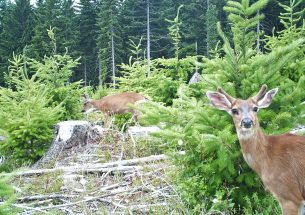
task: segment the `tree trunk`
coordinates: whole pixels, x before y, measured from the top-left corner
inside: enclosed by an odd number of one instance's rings
[[[86,121],[64,121],[64,122],[57,123],[55,127],[54,132],[56,135],[49,149],[42,158],[33,165],[32,168],[36,169],[41,167],[47,164],[49,165],[56,160],[64,149],[68,149],[74,146],[78,145],[82,145],[86,144],[87,138],[87,132],[90,126],[88,122]]]
[[[256,50],[259,54],[260,50],[260,21],[258,21],[257,26],[257,30],[256,28],[257,32],[257,39]],[[259,16],[259,11],[257,11],[257,16]]]
[[[147,0],[147,75],[150,76],[150,62],[151,64],[150,59],[150,15],[149,4],[149,0]]]
[[[195,45],[196,59],[197,62],[198,60],[198,44],[196,40]],[[195,73],[198,73],[198,70],[197,63],[195,63]]]
[[[101,66],[101,58],[99,54],[98,59],[98,65],[99,79],[99,86],[102,85],[102,81]]]
[[[113,75],[112,73],[113,79],[113,87],[115,88],[116,81],[115,80],[116,75],[115,72],[115,61],[114,46],[114,42],[113,33],[111,37],[112,51],[112,71]]]
[[[85,59],[84,64],[84,83],[86,87],[87,85],[87,64]]]

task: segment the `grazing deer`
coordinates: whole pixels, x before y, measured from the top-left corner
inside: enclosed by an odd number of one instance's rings
[[[137,116],[139,116],[140,112],[129,107],[129,104],[138,104],[145,101],[145,97],[137,93],[131,92],[122,92],[124,93],[120,93],[103,97],[102,99],[98,100],[89,99],[87,95],[84,95],[84,103],[83,112],[87,113],[94,110],[98,110],[102,111],[105,116],[108,117],[115,114],[128,113],[128,112],[132,113],[135,120],[137,123]]]
[[[266,189],[269,190],[280,203],[283,215],[305,215],[305,206],[304,202],[305,198],[305,136],[299,136],[288,133],[279,135],[265,135],[260,126],[257,117],[257,113],[260,108],[267,108],[278,90],[277,88],[271,90],[267,92],[267,86],[263,85],[257,95],[246,100],[237,99],[232,97],[220,88],[215,92],[208,91],[206,94],[212,105],[218,109],[227,111],[232,116],[236,129],[244,159],[247,163],[260,177]]]

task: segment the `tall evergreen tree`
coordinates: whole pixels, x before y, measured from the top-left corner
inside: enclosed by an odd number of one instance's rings
[[[34,30],[34,34],[35,34],[33,38],[32,43],[30,50],[32,57],[38,58],[42,58],[46,55],[51,55],[53,51],[57,52],[57,50],[53,50],[53,46],[48,36],[47,30],[51,27],[54,28],[55,38],[57,38],[58,34],[61,29],[59,29],[60,24],[58,18],[61,17],[61,0],[38,0],[37,5],[36,14],[36,18],[37,22]],[[57,41],[57,44],[60,43],[60,41]]]
[[[127,0],[123,2],[122,9],[121,21],[124,25],[123,29],[124,47],[128,47],[125,52],[127,53],[124,58],[127,60],[131,53],[129,49],[130,39],[137,43],[141,37],[143,38],[142,43],[142,49],[145,50],[147,49],[147,7],[149,4],[149,25],[150,29],[149,33],[150,43],[150,54],[152,58],[165,57],[173,56],[172,55],[174,51],[171,45],[167,30],[168,24],[164,19],[174,19],[176,12],[170,1],[166,0]]]
[[[6,13],[6,9],[8,4],[6,0],[0,0],[0,35],[2,34],[3,30],[3,19],[5,15],[4,14]],[[4,82],[3,78],[4,78],[3,74],[5,70],[7,62],[5,61],[6,57],[4,55],[0,54],[0,87]],[[1,37],[0,39],[0,44],[1,42]],[[1,47],[0,45],[0,49],[1,51]]]
[[[142,38],[143,38],[142,43],[142,48],[144,49],[146,41],[147,27],[146,29],[147,23],[146,4],[146,0],[125,0],[122,6],[122,14],[120,18],[122,23],[124,23],[124,27],[122,29],[123,42],[124,52],[125,52],[123,58],[124,62],[127,62],[128,59],[131,54],[130,46],[131,42],[132,41],[136,43]]]
[[[97,22],[98,5],[97,1],[87,0],[80,0],[78,7],[79,13],[78,19],[79,27],[79,38],[78,49],[81,55],[81,65],[79,70],[78,68],[75,79],[83,79],[85,84],[86,85],[92,83],[97,85],[98,79],[98,63],[97,44],[96,46],[97,38],[97,27],[96,20]]]
[[[117,70],[116,65],[122,63],[121,56],[122,52],[121,27],[118,19],[120,6],[118,0],[105,0],[101,2],[100,9],[97,20],[98,32],[97,44],[99,51],[99,58],[101,66],[101,77],[100,78],[104,81],[108,81],[112,80],[114,84]]]
[[[30,49],[31,57],[40,58],[46,55],[48,56],[54,53],[53,52],[61,54],[65,53],[67,51],[74,57],[78,56],[80,55],[76,48],[77,46],[79,36],[78,33],[77,16],[74,8],[74,4],[73,0],[39,0],[37,3],[36,15],[37,23],[34,30],[34,35]],[[55,34],[53,45],[49,38],[47,30],[52,28]],[[53,46],[56,44],[56,47]]]
[[[205,25],[204,27],[205,22],[206,0],[185,0],[181,1],[174,1],[176,11],[180,4],[184,6],[181,10],[180,14],[181,28],[181,49],[180,53],[182,57],[191,55],[195,55],[196,53],[201,54],[201,55],[205,54],[206,44],[205,45],[206,30]],[[196,51],[196,42],[197,44],[197,52]]]
[[[172,5],[171,1],[167,0],[151,0],[150,3],[150,22],[151,36],[150,41],[151,39],[151,55],[153,58],[162,57],[168,57],[173,56],[174,52],[173,46],[171,44],[170,39],[168,35],[168,31],[167,27],[169,26],[167,21],[165,20],[168,19],[173,19],[176,15],[177,10],[176,9],[172,7]]]
[[[2,19],[1,24],[2,31],[0,37],[0,56],[1,66],[0,70],[5,72],[8,65],[8,59],[12,57],[13,53],[21,53],[27,44],[29,45],[33,35],[34,21],[34,15],[33,8],[30,3],[30,0],[16,0],[15,3],[11,3],[1,15]],[[5,7],[4,3],[1,7]]]
[[[207,4],[206,13],[206,17],[205,21],[206,27],[205,25],[206,31],[206,55],[209,55],[210,50],[213,49],[216,45],[219,38],[218,37],[217,28],[216,30],[216,25],[218,21],[218,12],[216,4],[212,1],[208,0],[206,0],[206,6]]]
[[[58,17],[59,25],[60,26],[57,26],[59,30],[56,34],[58,39],[57,38],[58,44],[58,50],[60,53],[64,53],[66,48],[69,53],[69,55],[73,57],[77,57],[81,54],[77,51],[77,47],[79,38],[79,30],[78,26],[79,24],[77,19],[76,12],[74,6],[74,0],[63,0],[61,2],[60,17]]]
[[[3,28],[3,20],[5,10],[6,12],[7,3],[8,5],[7,0],[0,0],[0,33],[2,32]]]

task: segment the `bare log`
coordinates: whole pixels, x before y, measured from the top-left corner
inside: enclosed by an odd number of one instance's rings
[[[29,196],[25,196],[17,198],[17,201],[20,203],[31,201],[42,200],[51,199],[68,198],[74,198],[79,196],[80,195],[75,195],[59,194],[51,194],[47,195],[41,195]]]
[[[122,171],[139,170],[143,168],[144,167],[134,165],[138,164],[152,162],[154,162],[167,159],[168,157],[167,156],[162,154],[163,155],[154,155],[146,157],[127,160],[118,161],[101,164],[80,165],[72,166],[68,166],[59,167],[51,169],[36,169],[32,170],[18,171],[13,174],[15,176],[22,176],[40,174],[52,173],[60,171],[65,172],[105,172]],[[5,173],[3,174],[0,175],[9,175]]]

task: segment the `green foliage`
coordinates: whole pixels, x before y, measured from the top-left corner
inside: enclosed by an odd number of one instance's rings
[[[99,85],[94,92],[94,94],[92,98],[95,99],[99,99],[103,98],[103,97],[108,95],[111,90],[111,89],[108,88],[104,86],[100,85]]]
[[[118,114],[114,116],[113,123],[114,127],[121,131],[126,131],[131,124],[132,123],[134,123],[134,119],[132,122],[132,114],[130,113],[125,113],[121,114]]]
[[[73,0],[65,0],[61,1],[57,0],[45,0],[43,1],[37,1],[35,12],[36,17],[36,21],[34,29],[34,34],[32,38],[31,44],[28,44],[30,51],[30,56],[38,60],[42,59],[45,55],[49,56],[53,54],[64,54],[68,48],[70,54],[74,57],[79,54],[79,50],[76,50],[76,46],[78,43],[79,34],[78,23],[76,19],[75,9],[73,6]],[[49,26],[53,26],[53,31],[56,35],[57,46],[54,48],[51,44],[54,42],[49,40],[50,35],[45,31],[51,27]]]
[[[155,58],[163,56],[166,57],[171,56],[172,52],[172,47],[170,43],[170,39],[167,35],[168,32],[166,27],[167,25],[166,19],[168,19],[175,15],[176,10],[175,5],[178,3],[167,0],[160,0],[156,1],[148,0],[125,0],[121,8],[121,16],[120,20],[122,24],[122,28],[123,46],[125,49],[124,63],[127,63],[131,53],[129,49],[128,44],[130,40],[136,41],[143,37],[143,42],[140,48],[145,49],[147,42],[147,6],[149,5],[150,34],[150,38],[151,56]]]
[[[172,73],[172,69],[160,69],[156,68],[156,61],[151,61],[151,75],[147,77],[146,72],[147,74],[147,66],[145,61],[138,61],[132,62],[130,57],[130,64],[124,64],[120,67],[124,70],[120,73],[122,73],[122,77],[117,78],[120,90],[124,91],[128,91],[141,92],[148,95],[155,101],[163,102],[164,103],[169,104],[172,102],[172,98],[176,97],[176,93],[178,86],[182,82],[178,80],[174,81],[171,77],[167,76],[164,72],[168,72]]]
[[[179,58],[179,54],[180,44],[181,36],[180,31],[181,21],[179,21],[179,12],[183,5],[180,5],[177,10],[177,14],[174,20],[170,20],[166,19],[166,21],[170,23],[172,25],[168,28],[169,32],[169,36],[171,39],[174,47],[175,53],[175,57],[178,63]]]
[[[98,50],[98,54],[101,66],[101,73],[102,77],[99,77],[105,82],[107,77],[108,79],[110,76],[112,81],[115,77],[111,77],[115,74],[110,74],[110,71],[114,71],[116,70],[115,66],[117,62],[121,62],[120,56],[121,56],[122,47],[121,28],[121,24],[118,19],[118,15],[119,1],[117,0],[105,0],[100,3],[100,7],[97,20],[98,32],[97,44]],[[114,62],[115,65],[111,64]]]
[[[34,36],[32,37],[32,41],[30,45],[29,50],[30,56],[36,59],[42,59],[45,55],[49,56],[54,54],[54,47],[50,44],[52,44],[47,33],[46,29],[49,29],[51,25],[54,29],[54,32],[60,33],[60,29],[64,27],[60,25],[59,19],[60,15],[61,4],[59,0],[46,0],[44,1],[38,1],[36,7],[37,5],[36,14],[36,24],[34,28]],[[55,49],[55,52],[64,51],[62,50]]]
[[[207,98],[201,96],[208,90],[214,90],[218,87],[222,87],[234,97],[245,99],[257,92],[262,84],[266,83],[270,88],[279,87],[279,92],[269,108],[259,112],[260,123],[267,134],[277,134],[289,131],[299,123],[304,123],[304,109],[301,103],[305,98],[303,91],[305,87],[305,76],[301,75],[296,81],[282,74],[286,67],[297,60],[303,61],[304,39],[298,39],[288,44],[282,44],[280,40],[274,45],[272,50],[268,50],[264,53],[257,53],[255,49],[257,34],[255,27],[264,15],[255,16],[258,10],[262,10],[268,1],[262,0],[250,5],[248,0],[235,1],[229,1],[225,10],[229,12],[229,17],[232,38],[228,38],[218,24],[219,34],[223,41],[221,52],[215,54],[212,59],[204,58],[201,66],[204,70],[202,77],[203,82],[198,84],[194,87],[182,86],[179,91],[179,98],[174,100],[171,108],[151,103],[141,110],[145,113],[143,119],[146,123],[162,125],[162,131],[155,135],[163,139],[165,149],[174,156],[174,161],[177,168],[177,184],[179,192],[186,205],[193,213],[199,213],[204,210],[210,213],[214,210],[242,212],[262,214],[262,208],[268,211],[278,211],[278,207],[271,198],[267,196],[258,176],[251,170],[243,160],[232,120],[227,113],[209,107]],[[185,155],[176,155],[178,151],[184,151]],[[254,204],[249,204],[250,200]],[[255,192],[257,197],[253,196]]]
[[[281,211],[280,206],[279,206],[277,201],[270,195],[262,196],[258,196],[255,192],[252,196],[246,197],[245,196],[246,204],[243,210],[243,214],[248,215],[262,215],[277,214],[281,214]]]
[[[54,107],[50,107],[51,97],[49,94],[49,88],[38,80],[37,73],[30,77],[23,63],[23,58],[17,55],[11,63],[9,78],[10,88],[1,88],[0,93],[1,97],[0,106],[0,128],[6,132],[7,137],[3,144],[0,147],[1,154],[7,156],[8,154],[10,159],[15,159],[17,164],[21,164],[23,162],[29,162],[37,160],[45,151],[52,137],[52,126],[58,121],[62,108],[58,105]]]
[[[207,13],[207,7],[208,1],[204,0],[191,0],[187,1],[172,1],[172,5],[177,5],[173,8],[177,11],[178,6],[183,3],[184,6],[179,14],[179,20],[181,21],[181,25],[179,26],[180,30],[181,37],[180,44],[181,42],[179,54],[181,58],[187,56],[193,56],[198,54],[202,55],[206,53],[206,43],[205,39],[207,36],[207,27],[203,24],[207,23],[207,19],[210,17]],[[220,6],[221,10],[223,8]],[[175,14],[172,12],[173,16]],[[213,26],[210,27],[213,28]],[[215,30],[215,25],[214,28]]]
[[[98,61],[97,60],[98,55],[97,54],[96,40],[98,35],[96,21],[98,10],[98,5],[97,7],[98,2],[96,2],[89,0],[79,0],[79,16],[75,16],[78,18],[79,32],[78,37],[79,35],[78,41],[79,43],[77,48],[80,52],[80,56],[82,56],[81,61],[81,65],[79,69],[74,76],[73,75],[74,80],[78,80],[82,78],[84,81],[85,87],[88,83],[88,80],[93,82],[92,84],[97,84],[98,80],[98,74],[96,69]]]
[[[8,74],[6,77],[6,82],[9,88],[0,88],[0,94],[2,98],[0,102],[0,129],[4,132],[7,137],[5,141],[0,147],[0,152],[3,156],[9,154],[8,164],[13,158],[17,165],[27,162],[30,163],[39,159],[48,147],[53,134],[52,126],[60,120],[78,119],[82,117],[81,111],[82,105],[81,95],[84,91],[81,88],[81,82],[75,82],[70,84],[69,80],[72,75],[72,71],[78,64],[78,60],[73,60],[68,54],[63,55],[54,55],[50,57],[45,56],[41,61],[29,58],[26,55],[22,56],[15,56],[11,63]],[[53,43],[54,53],[56,49],[56,41],[53,33],[53,29],[49,29],[48,33]]]
[[[284,46],[292,43],[297,40],[304,38],[305,28],[304,20],[301,21],[302,15],[304,13],[304,9],[300,11],[296,11],[297,7],[303,1],[290,0],[290,5],[286,5],[279,3],[279,5],[286,11],[280,14],[281,22],[285,27],[282,31],[278,32],[278,35],[270,36],[266,37],[266,48],[269,50],[275,50],[279,46]],[[281,74],[289,78],[294,81],[298,81],[303,74],[304,76],[305,57],[304,47],[298,47],[297,52],[298,50],[298,55],[293,62],[291,61],[285,65],[283,71],[282,69]]]
[[[73,60],[69,55],[66,54],[62,55],[54,55],[49,57],[45,56],[43,60],[39,61],[32,59],[28,59],[29,69],[37,73],[37,77],[42,83],[46,85],[50,92],[48,92],[52,99],[49,103],[54,107],[61,104],[64,109],[60,120],[78,119],[82,118],[81,110],[82,106],[81,94],[83,93],[83,89],[81,89],[81,83],[80,81],[72,83],[69,83],[69,79],[70,79],[73,73],[73,69],[75,69],[78,64],[79,59]]]
[[[154,101],[160,102],[164,103],[168,105],[172,103],[173,98],[177,97],[177,89],[182,83],[186,82],[188,77],[192,72],[195,63],[196,57],[187,57],[182,59],[172,58],[168,59],[160,58],[151,61],[150,70],[151,73],[148,77],[147,72],[147,61],[143,59],[142,55],[142,51],[140,48],[141,39],[138,44],[132,41],[131,42],[131,49],[134,56],[129,58],[129,64],[122,64],[121,66],[122,72],[121,70],[122,77],[117,78],[120,91],[127,91],[140,92],[150,97]]]
[[[212,48],[213,50],[216,45],[219,37],[217,33],[217,29],[215,27],[217,23],[218,19],[217,17],[218,15],[217,7],[215,6],[217,5],[212,2],[209,2],[209,5],[207,5],[206,20],[205,25],[206,23],[206,32],[207,30],[206,37],[206,47],[208,55],[209,55],[209,53]]]
[[[291,27],[296,25],[302,18],[302,16],[305,10],[305,8],[304,8],[300,11],[297,10],[297,7],[301,4],[303,0],[290,0],[289,5],[286,5],[279,2],[278,4],[286,11],[281,13],[280,14],[279,19],[280,17],[280,22],[284,25],[285,29],[287,29]]]
[[[16,198],[13,188],[9,185],[9,181],[10,177],[6,176],[0,176],[0,197],[2,203],[4,203],[0,205],[0,214],[3,215],[10,215],[17,214],[18,212],[18,210],[14,207],[12,205],[14,202]]]
[[[6,72],[9,65],[8,59],[12,57],[13,53],[22,53],[25,46],[29,44],[33,35],[33,29],[35,24],[34,15],[34,10],[30,3],[30,0],[17,0],[13,3],[9,3],[5,1],[0,2],[0,10],[0,46],[0,84],[4,85],[3,75],[3,71]]]

